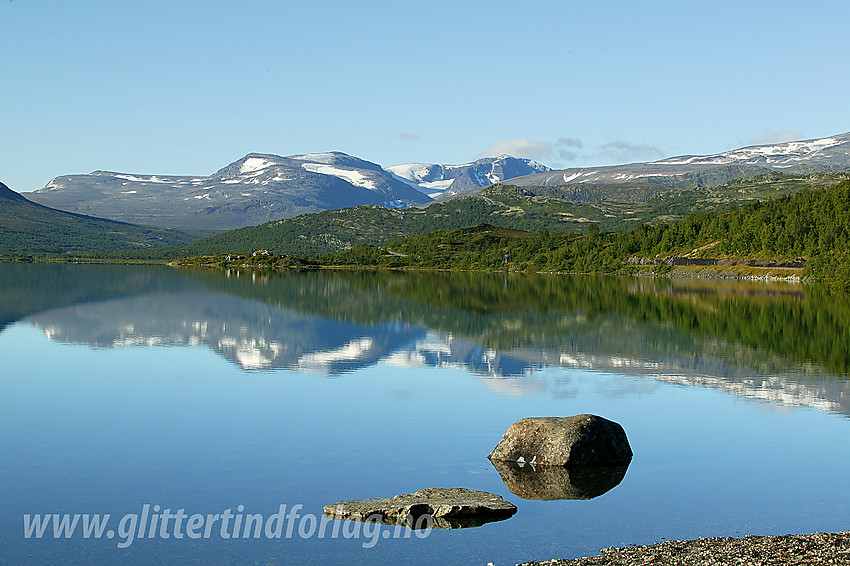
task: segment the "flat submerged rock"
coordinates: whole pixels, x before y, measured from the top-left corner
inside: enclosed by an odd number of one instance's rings
[[[818,533],[806,535],[762,536],[748,536],[744,538],[705,538],[681,541],[667,541],[651,545],[604,549],[598,556],[569,560],[553,560],[541,562],[528,562],[518,566],[629,566],[637,564],[656,564],[668,566],[715,566],[735,564],[744,564],[751,566],[818,565],[823,564],[850,565],[850,532]]]
[[[375,521],[387,524],[402,524],[410,527],[423,528],[427,526],[437,528],[463,528],[480,526],[486,523],[505,519],[516,513],[517,508],[498,495],[462,488],[427,488],[411,494],[398,495],[390,498],[377,498],[362,500],[345,500],[324,507],[325,516],[337,519],[347,519],[361,521]],[[430,525],[426,525],[427,521],[422,522],[424,517],[430,517]]]

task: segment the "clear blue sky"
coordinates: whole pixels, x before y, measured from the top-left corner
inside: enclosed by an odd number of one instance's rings
[[[753,143],[826,136],[850,131],[850,48],[848,38],[849,1],[692,2],[506,1],[411,3],[361,0],[357,2],[243,1],[237,2],[0,0],[0,180],[19,192],[39,189],[55,176],[102,169],[120,172],[207,175],[250,152],[282,154],[338,150],[388,166],[413,161],[462,164],[485,154],[506,152],[534,158],[553,167],[585,166],[650,159],[686,153],[713,153]]]

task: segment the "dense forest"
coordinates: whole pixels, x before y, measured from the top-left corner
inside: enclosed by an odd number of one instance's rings
[[[835,290],[850,290],[850,182],[846,181],[832,187],[814,190],[809,189],[768,201],[751,203],[741,208],[721,213],[698,212],[672,224],[642,225],[620,232],[606,232],[591,224],[586,234],[550,232],[545,228],[533,233],[484,225],[458,230],[438,230],[424,234],[390,240],[382,248],[369,244],[361,244],[343,252],[322,256],[318,261],[323,264],[460,269],[602,273],[618,273],[628,269],[627,262],[632,257],[652,258],[687,254],[693,257],[769,258],[778,259],[807,258],[806,274],[814,281],[827,283]]]

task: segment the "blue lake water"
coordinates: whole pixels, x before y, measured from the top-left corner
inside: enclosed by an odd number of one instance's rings
[[[318,273],[266,274],[179,271],[170,268],[0,264],[0,486],[0,562],[14,564],[286,564],[290,563],[511,564],[528,560],[591,555],[606,547],[685,538],[836,531],[850,529],[850,493],[845,487],[850,458],[850,385],[847,379],[850,310],[845,301],[797,287],[568,277],[425,274]],[[593,412],[623,425],[635,455],[620,483],[600,496],[585,500],[532,500],[515,495],[486,457],[513,421],[530,416],[566,416]],[[349,539],[333,520],[321,538],[304,514],[321,520],[323,506],[341,500],[391,496],[428,487],[465,487],[499,494],[519,507],[514,517],[474,528],[434,529],[426,533],[361,525]],[[217,524],[209,538],[165,538],[156,530],[131,537],[117,535],[119,519],[141,514],[145,505],[193,514],[272,514],[301,504],[292,537],[223,538]],[[25,514],[108,514],[114,537],[55,536],[51,525],[41,537],[24,535]]]

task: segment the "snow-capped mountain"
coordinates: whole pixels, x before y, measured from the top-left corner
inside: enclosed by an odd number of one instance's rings
[[[65,211],[152,226],[225,230],[293,217],[305,213],[364,205],[400,208],[425,204],[435,198],[445,199],[474,192],[485,186],[502,183],[525,187],[576,186],[575,190],[592,192],[597,185],[632,183],[644,196],[687,186],[715,187],[736,178],[750,177],[773,171],[798,174],[850,170],[850,133],[817,139],[747,147],[712,155],[684,155],[647,163],[553,170],[534,161],[505,155],[460,165],[413,163],[387,167],[339,152],[300,154],[287,157],[252,153],[209,176],[144,175],[99,171],[84,175],[70,175],[54,178],[45,188],[23,195],[33,202]]]
[[[708,164],[715,165],[726,165],[734,163],[742,163],[763,165],[776,169],[786,169],[805,163],[824,165],[834,164],[835,160],[844,161],[850,157],[850,133],[830,137],[804,141],[793,141],[770,145],[750,146],[713,155],[703,156],[683,156],[664,159],[655,163],[666,165]]]
[[[735,178],[750,177],[772,171],[802,174],[825,171],[838,171],[850,169],[850,133],[825,138],[766,145],[751,146],[712,155],[684,155],[647,163],[636,163],[623,165],[555,170],[511,180],[510,184],[527,187],[532,186],[553,186],[579,184],[651,183],[676,188],[694,185],[706,187],[717,186]]]
[[[250,154],[207,177],[140,175],[98,171],[85,175],[71,175],[54,178],[45,188],[25,195],[32,201],[66,211],[155,226],[227,229],[259,224],[304,213],[369,204],[393,208],[401,208],[425,203],[432,200],[407,182],[384,170],[377,164],[338,152],[282,156],[267,154]]]
[[[532,160],[504,155],[495,158],[484,158],[470,163],[459,165],[447,165],[412,163],[386,167],[387,170],[402,178],[415,184],[418,189],[432,198],[441,197],[445,198],[521,176],[550,171],[550,168]]]

